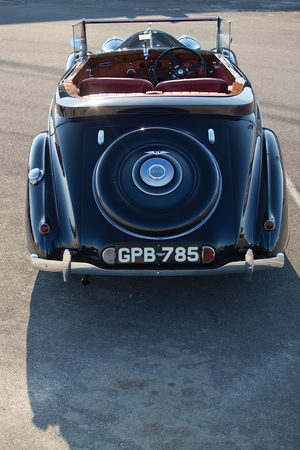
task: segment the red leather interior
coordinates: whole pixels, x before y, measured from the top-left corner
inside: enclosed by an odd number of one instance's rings
[[[126,78],[92,77],[85,78],[80,84],[79,88],[81,96],[97,94],[124,94],[154,92],[204,92],[227,93],[228,89],[228,85],[226,81],[222,79],[210,78],[202,78],[180,79],[164,81],[157,84],[154,91],[154,86],[149,80],[137,78]]]
[[[221,79],[211,78],[192,78],[190,79],[180,79],[165,81],[161,82],[156,85],[155,90],[166,92],[210,92],[227,93],[228,85],[225,81]]]
[[[94,77],[90,77],[85,79],[81,82],[79,87],[81,96],[94,94],[111,93],[143,93],[154,90],[153,84],[149,81],[144,79],[134,78],[118,78],[100,77],[102,78]]]

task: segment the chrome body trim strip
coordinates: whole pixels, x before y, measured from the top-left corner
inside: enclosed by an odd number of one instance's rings
[[[40,258],[35,254],[31,254],[31,263],[34,268],[38,270],[53,272],[63,272],[64,281],[69,281],[71,273],[75,274],[86,275],[115,276],[199,276],[220,275],[236,273],[245,273],[246,281],[251,281],[253,270],[262,270],[270,268],[282,268],[284,265],[284,253],[279,253],[274,257],[262,259],[254,259],[252,250],[250,249],[246,252],[245,261],[238,261],[229,263],[220,268],[210,269],[189,269],[168,270],[146,269],[103,269],[95,266],[89,263],[71,261],[71,256],[69,250],[64,251],[63,261],[49,260]]]

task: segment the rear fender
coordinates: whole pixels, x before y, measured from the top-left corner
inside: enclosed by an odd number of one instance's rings
[[[40,170],[41,178],[36,184],[32,184],[28,178],[26,201],[26,209],[25,213],[26,223],[26,245],[31,253],[36,253],[40,256],[45,258],[54,252],[60,241],[56,210],[56,204],[53,191],[53,187],[49,157],[48,132],[43,132],[36,136],[32,144],[29,158],[28,169],[28,175],[32,169],[36,168]],[[41,223],[47,223],[50,227],[49,233],[45,234],[41,233],[40,228]]]
[[[263,242],[265,247],[271,255],[279,251],[282,252],[286,248],[289,236],[288,223],[288,208],[286,182],[280,147],[278,140],[274,132],[268,129],[263,129],[263,167],[260,193],[261,195],[260,204],[265,205],[258,216],[258,235]],[[273,220],[275,225],[273,230],[267,231],[264,227],[264,223],[268,220]]]

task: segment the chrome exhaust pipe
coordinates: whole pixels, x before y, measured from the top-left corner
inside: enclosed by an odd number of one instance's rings
[[[90,282],[90,275],[82,275],[82,277],[81,282],[83,286],[88,286]]]

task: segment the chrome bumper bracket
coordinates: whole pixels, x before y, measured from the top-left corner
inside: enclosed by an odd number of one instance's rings
[[[247,281],[251,281],[252,279],[253,272],[254,268],[254,258],[253,251],[250,249],[248,249],[245,256],[245,280]]]
[[[71,269],[71,255],[69,250],[67,249],[66,249],[63,254],[62,266],[63,266],[62,270],[63,274],[63,278],[64,282],[68,282],[70,281]]]

